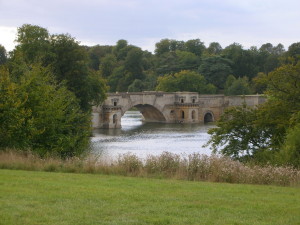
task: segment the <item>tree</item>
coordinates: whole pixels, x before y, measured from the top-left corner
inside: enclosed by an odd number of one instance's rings
[[[177,65],[180,70],[195,70],[198,68],[199,64],[199,57],[198,57],[193,53],[192,52],[184,51],[177,50],[176,52],[177,58]]]
[[[294,127],[290,128],[287,132],[286,138],[281,151],[279,152],[277,157],[278,157],[277,161],[281,164],[287,164],[300,168],[300,141],[299,137],[300,131],[300,123],[297,123]]]
[[[203,74],[207,81],[211,83],[217,87],[219,89],[224,89],[224,85],[228,76],[228,75],[232,74],[232,70],[231,67],[232,63],[229,59],[223,58],[219,56],[212,56],[203,59],[201,64],[199,68],[199,73]]]
[[[17,83],[11,81],[8,71],[2,69],[0,72],[0,113],[0,119],[1,123],[0,130],[0,146],[3,148],[16,148],[22,150],[30,149],[42,156],[51,155],[56,155],[65,158],[80,155],[87,150],[89,144],[90,128],[90,113],[83,112],[80,108],[77,100],[72,92],[68,91],[66,87],[62,84],[57,84],[50,70],[39,65],[32,65],[31,69],[26,71],[21,80]]]
[[[222,55],[226,58],[232,61],[232,74],[236,77],[242,76],[246,74],[243,73],[243,66],[241,62],[243,53],[243,46],[237,43],[233,43],[225,48],[222,52]]]
[[[212,42],[206,50],[206,51],[208,54],[209,55],[220,55],[222,53],[222,49],[223,50],[221,45],[217,42]]]
[[[234,76],[231,75],[227,78],[225,86],[225,94],[228,95],[249,95],[251,92],[249,82],[247,77],[240,78],[240,77],[236,79]]]
[[[7,56],[6,49],[4,48],[5,47],[0,44],[0,66],[6,63],[7,59]]]
[[[113,54],[115,54],[115,56],[116,56],[118,60],[124,60],[126,57],[128,52],[133,46],[128,45],[128,42],[125,40],[122,39],[120,40],[116,43],[116,47],[115,45],[113,49]]]
[[[212,136],[206,145],[210,145],[214,153],[220,153],[227,156],[244,161],[255,158],[258,152],[267,149],[270,145],[269,141],[271,133],[265,131],[264,127],[258,126],[257,125],[258,114],[256,109],[248,108],[245,104],[240,107],[228,108],[222,115],[220,119],[217,123],[218,128],[212,128],[207,132]]]
[[[41,62],[45,64],[49,63],[47,62],[48,58],[51,58],[50,49],[50,35],[47,29],[37,26],[28,24],[24,24],[24,25],[18,28],[16,41],[18,44],[15,51],[21,51],[25,60],[26,63],[32,63]]]
[[[259,54],[260,70],[261,72],[268,73],[272,71],[279,66],[279,57],[282,55],[282,51],[285,50],[281,48],[284,46],[280,45],[280,44],[275,47],[270,43],[268,43],[262,45],[259,50]]]
[[[117,58],[112,54],[107,54],[106,56],[102,58],[101,62],[99,67],[101,75],[105,78],[109,77],[112,73],[117,64]]]
[[[130,50],[127,55],[124,62],[124,67],[126,71],[132,73],[136,79],[143,79],[143,61],[142,59],[143,55],[143,51],[139,48],[135,47]]]
[[[114,69],[112,73],[108,78],[108,84],[110,93],[111,92],[122,91],[118,88],[122,85],[119,85],[120,81],[122,81],[122,80],[124,76],[124,66],[120,66],[115,68]],[[126,86],[125,88],[127,88]]]
[[[296,42],[298,43],[294,43],[289,46],[287,53],[288,56],[293,58],[296,62],[298,62],[300,58],[300,42]]]
[[[180,69],[177,62],[178,62],[178,57],[176,53],[174,52],[166,52],[166,53],[159,55],[160,56],[156,58],[156,63],[155,68],[156,66],[156,72],[160,75],[175,73],[180,71]]]
[[[19,44],[16,48],[10,61],[11,74],[17,79],[21,78],[24,72],[22,68],[29,67],[34,64],[39,63],[43,66],[50,68],[58,82],[65,82],[69,90],[73,92],[79,100],[82,109],[86,111],[91,110],[91,105],[99,103],[104,100],[105,96],[104,94],[106,90],[103,79],[95,79],[93,72],[88,68],[89,61],[86,48],[80,45],[74,38],[67,34],[52,35],[44,28],[37,26],[26,24],[19,28],[18,29],[17,40]],[[25,66],[19,66],[19,63],[27,65]],[[99,82],[96,84],[93,82]]]
[[[103,59],[106,55],[111,54],[112,54],[112,51],[113,47],[111,46],[105,46],[95,45],[97,46],[89,47],[88,46],[89,63],[89,67],[94,70],[99,70],[100,62],[101,64]]]
[[[15,148],[26,147],[29,145],[29,141],[27,137],[31,135],[30,134],[35,132],[32,126],[32,122],[31,115],[32,113],[30,109],[24,107],[27,100],[27,94],[21,92],[17,84],[16,84],[11,80],[9,72],[6,68],[2,67],[0,70],[0,149],[9,148]]]
[[[171,92],[182,91],[186,91],[197,92],[203,94],[209,94],[215,93],[216,89],[213,85],[207,83],[204,77],[198,73],[197,72],[185,70],[180,72],[173,75],[167,75],[158,78],[158,84],[156,88],[156,90],[161,91]]]
[[[57,79],[59,82],[66,81],[66,84],[69,90],[73,92],[80,101],[81,108],[84,110],[90,110],[92,104],[99,103],[104,100],[105,96],[101,95],[103,92],[103,90],[89,87],[90,84],[92,84],[91,80],[97,81],[91,77],[91,72],[88,67],[88,58],[87,53],[83,47],[79,45],[79,44],[74,38],[69,35],[62,35],[53,35],[51,39],[51,49],[55,57],[54,58],[51,64],[51,66]],[[100,84],[95,86],[106,88],[104,84]],[[100,78],[97,82],[103,82]],[[90,98],[92,96],[95,98]]]
[[[140,92],[144,90],[144,86],[142,81],[137,79],[135,79],[132,84],[128,86],[128,92]]]
[[[155,44],[155,54],[158,55],[162,55],[162,54],[170,52],[170,40],[168,39],[162,39],[161,41]]]
[[[201,56],[203,53],[205,49],[205,47],[204,43],[199,40],[201,39],[194,39],[190,40],[189,39],[186,43],[185,41],[185,47],[186,51],[190,52],[196,55],[197,56]]]
[[[218,127],[210,130],[211,138],[209,142],[211,144],[214,151],[239,159],[253,159],[264,162],[269,161],[277,163],[276,157],[282,150],[284,155],[291,156],[297,156],[295,149],[298,145],[294,137],[295,133],[298,129],[300,118],[299,114],[300,108],[300,62],[295,65],[290,64],[284,65],[266,75],[261,77],[262,81],[267,84],[267,89],[266,94],[268,97],[268,101],[256,109],[250,109],[245,106],[228,109],[217,123]],[[290,163],[293,157],[287,157],[286,163]]]

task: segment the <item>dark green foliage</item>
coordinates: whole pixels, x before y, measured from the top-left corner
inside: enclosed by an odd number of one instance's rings
[[[109,77],[112,73],[114,69],[117,64],[117,58],[112,54],[108,54],[102,58],[101,61],[99,68],[102,76],[105,78]]]
[[[24,25],[18,28],[17,36],[16,41],[19,44],[14,51],[15,55],[18,51],[22,52],[23,57],[26,63],[30,64],[31,63],[36,63],[36,62],[44,64],[42,65],[47,65],[51,59],[52,54],[51,53],[50,39],[50,35],[47,29],[37,26],[28,24],[24,24]]]
[[[119,86],[120,88],[119,82],[121,85],[120,81],[121,82],[124,75],[124,66],[120,66],[115,68],[114,69],[112,73],[108,78],[109,91],[112,92],[119,91]]]
[[[277,161],[282,164],[287,164],[287,163],[296,167],[300,168],[300,137],[299,139],[300,131],[300,123],[297,123],[296,125],[287,131],[287,133],[285,141],[283,146],[282,149],[277,156],[278,157]]]
[[[196,55],[197,56],[201,56],[203,53],[205,49],[205,47],[204,43],[199,40],[201,39],[192,39],[194,40],[189,40],[184,44],[185,46],[185,51],[191,52],[192,53]]]
[[[204,77],[200,74],[196,72],[190,71],[182,71],[173,75],[167,75],[158,78],[158,84],[156,90],[161,91],[171,92],[182,91],[188,91],[197,92],[203,94],[212,94],[216,92],[216,88],[212,85],[207,83]]]
[[[74,93],[79,102],[82,109],[86,111],[90,110],[92,104],[97,104],[104,100],[106,90],[104,81],[100,79],[100,75],[96,80],[95,76],[88,66],[89,62],[88,54],[86,48],[80,45],[74,38],[67,34],[52,35],[44,28],[37,26],[26,24],[19,28],[17,40],[18,44],[12,55],[10,62],[10,70],[15,79],[19,79],[23,73],[22,68],[26,68],[25,64],[29,67],[33,64],[37,62],[46,67],[50,68],[58,82],[64,82],[68,89]]]
[[[221,117],[221,118],[217,123],[217,128],[210,129],[208,133],[212,135],[208,143],[211,144],[212,149],[215,153],[219,152],[224,155],[229,156],[235,159],[244,159],[255,158],[258,151],[265,149],[270,146],[271,143],[268,141],[270,138],[270,133],[264,129],[264,127],[257,126],[258,114],[256,109],[251,109],[244,105],[241,107],[229,108]]]
[[[112,46],[105,46],[95,45],[97,46],[89,47],[88,47],[89,63],[89,67],[94,70],[99,70],[100,63],[102,63],[102,58],[106,56],[107,54],[111,54],[112,52]]]
[[[211,44],[210,42],[208,49],[207,47],[206,51],[208,54],[209,55],[220,55],[222,53],[222,49],[223,50],[221,45],[217,42],[212,42]]]
[[[7,56],[6,49],[4,48],[5,47],[0,44],[0,66],[6,63],[7,59]]]
[[[293,43],[293,44],[289,46],[287,53],[288,56],[293,58],[295,61],[299,61],[300,59],[300,42],[296,42],[298,43]]]
[[[127,54],[124,63],[124,67],[127,73],[128,72],[129,72],[135,75],[134,77],[138,79],[143,79],[143,60],[142,62],[143,53],[141,49],[139,48],[132,48]]]
[[[7,71],[1,70],[0,109],[0,119],[1,123],[0,130],[0,148],[14,148],[26,150],[30,149],[42,156],[49,155],[56,155],[63,158],[78,156],[87,150],[89,142],[90,128],[90,115],[81,111],[78,102],[73,93],[69,91],[62,85],[57,84],[53,75],[49,70],[40,66],[32,66],[31,70],[26,71],[18,83],[12,82]]]
[[[210,56],[212,57],[204,58],[199,68],[199,72],[204,75],[204,76],[208,82],[212,83],[214,85],[219,89],[224,89],[224,86],[228,75],[232,74],[232,68],[231,70],[232,63],[231,61],[225,58],[218,56]]]
[[[280,65],[279,60],[280,62],[280,58],[284,53],[285,52],[283,46],[280,44],[278,44],[275,48],[271,43],[267,43],[262,45],[259,50],[259,60],[260,72],[268,73],[272,71]]]
[[[128,86],[128,92],[140,92],[144,90],[144,85],[142,81],[138,79],[135,79],[132,84]]]
[[[249,82],[247,77],[240,78],[240,77],[236,79],[233,75],[229,75],[227,79],[225,85],[225,94],[228,95],[247,95],[251,94],[251,92]]]
[[[257,162],[268,162],[286,164],[291,164],[295,166],[299,166],[299,131],[299,125],[300,119],[299,115],[300,107],[300,63],[293,65],[284,65],[267,75],[261,76],[259,82],[267,84],[267,89],[266,93],[268,97],[268,101],[262,105],[257,109],[250,109],[246,107],[241,107],[231,108],[226,111],[218,122],[218,128],[213,128],[208,132],[212,135],[209,142],[212,146],[214,150],[235,158],[246,160],[253,159]]]
[[[11,147],[19,148],[24,146],[28,146],[29,141],[27,138],[30,133],[34,132],[34,129],[32,125],[33,122],[31,118],[32,111],[24,106],[28,98],[26,93],[22,92],[17,84],[11,81],[9,73],[5,68],[1,68],[0,71],[0,148]]]
[[[245,89],[245,78],[236,80],[234,89],[239,91],[232,91],[233,94],[247,93],[251,93],[250,89],[260,93],[264,90],[264,86],[253,86],[253,81],[259,72],[268,73],[280,66],[280,63],[289,60],[283,45],[279,43],[276,47],[269,43],[262,45],[259,49],[255,46],[248,49],[243,49],[242,45],[234,43],[223,49],[221,45],[217,42],[211,42],[207,49],[201,39],[194,39],[186,41],[181,41],[170,39],[163,39],[156,44],[155,54],[150,53],[130,44],[125,40],[119,40],[115,46],[96,46],[88,48],[89,54],[90,69],[97,70],[98,66],[102,76],[107,79],[110,87],[110,91],[127,91],[129,86],[137,79],[143,82],[143,90],[151,90],[155,89],[156,78],[168,74],[178,73],[183,70],[189,70],[198,72],[204,75],[207,82],[212,83],[218,88],[218,93],[224,93],[225,83],[228,75],[232,73],[236,78],[243,77],[249,78]],[[149,81],[147,74],[154,74]]]

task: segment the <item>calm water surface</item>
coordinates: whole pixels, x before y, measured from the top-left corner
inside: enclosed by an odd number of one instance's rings
[[[138,111],[127,111],[121,120],[122,128],[120,129],[100,129],[94,130],[92,140],[92,148],[94,152],[110,159],[116,159],[119,154],[130,152],[141,158],[145,158],[149,155],[158,155],[165,151],[166,151],[178,154],[188,154],[196,152],[210,155],[210,149],[201,147],[209,140],[209,134],[207,134],[208,129],[214,127],[214,125],[200,124],[171,124],[149,123],[143,123],[142,116]]]

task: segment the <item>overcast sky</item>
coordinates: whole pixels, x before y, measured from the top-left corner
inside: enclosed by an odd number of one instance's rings
[[[120,39],[125,39],[131,44],[138,46],[145,50],[154,51],[156,42],[164,38],[180,40],[186,40],[199,38],[207,46],[212,42],[219,42],[223,48],[235,42],[242,44],[246,48],[253,46],[259,47],[263,44],[269,42],[275,45],[282,43],[287,49],[290,44],[300,41],[300,0],[84,0],[0,0],[0,43],[9,51],[13,49],[17,28],[26,23],[37,25],[48,29],[51,34],[62,33],[69,33],[84,45],[113,45]]]

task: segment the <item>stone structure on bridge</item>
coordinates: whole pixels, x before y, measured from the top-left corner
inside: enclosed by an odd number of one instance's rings
[[[213,95],[200,95],[196,92],[150,92],[122,93],[109,93],[107,98],[102,105],[93,108],[93,117],[92,124],[94,128],[121,128],[121,118],[125,113],[125,112],[134,107],[141,112],[146,122],[175,123],[195,123],[212,122],[219,119],[225,108],[232,106],[240,106],[245,102],[248,106],[253,107],[264,102],[265,98],[259,95],[235,96]]]

